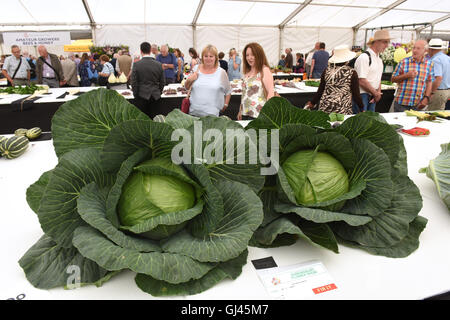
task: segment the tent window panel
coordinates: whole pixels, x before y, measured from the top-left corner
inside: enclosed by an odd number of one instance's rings
[[[450,1],[436,0],[426,0],[428,1],[420,0],[408,0],[397,7],[397,8],[402,9],[424,10],[435,11],[450,12]]]
[[[377,9],[373,9],[351,8],[339,7],[317,6],[308,6],[290,21],[289,25],[303,26],[332,27],[351,27],[380,11]]]
[[[119,0],[88,0],[88,4],[94,20],[97,24],[117,24],[136,23],[134,24],[144,23],[145,19],[144,4],[144,0],[125,1]]]
[[[207,0],[204,4],[197,23],[200,24],[239,24],[244,18],[248,12],[254,4],[250,2],[233,1],[211,0]]]
[[[312,4],[324,4],[343,5],[341,6],[349,5],[362,6],[373,7],[377,7],[384,8],[390,5],[396,1],[394,0],[313,0]]]
[[[82,3],[82,1],[72,1],[50,0],[43,1],[27,0],[21,0],[23,4],[31,14],[37,21],[39,23],[72,23],[70,22],[79,23],[89,23],[89,19]],[[29,20],[28,19],[27,23],[34,22]]]
[[[146,17],[147,23],[168,23],[187,24],[192,23],[196,11],[199,4],[199,0],[163,0],[165,1],[157,0],[147,0],[146,9]]]
[[[441,13],[419,12],[411,11],[395,10],[395,9],[388,12],[381,16],[376,18],[365,25],[361,28],[368,28],[387,27],[393,25],[411,24],[415,24],[431,22],[442,17],[446,15]]]

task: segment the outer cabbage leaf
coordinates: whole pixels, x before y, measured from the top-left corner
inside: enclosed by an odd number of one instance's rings
[[[78,281],[85,284],[90,283],[95,283],[107,276],[108,271],[100,267],[94,262],[85,258],[73,247],[65,248],[55,242],[48,235],[43,235],[24,255],[18,262],[23,269],[27,278],[33,286],[42,289],[48,289],[68,285],[68,281],[70,276],[71,266],[77,266],[81,272]]]
[[[446,144],[442,144],[441,147],[442,151],[437,157],[429,162],[429,166],[420,170],[421,173],[426,173],[427,176],[434,181],[437,190],[440,197],[450,211],[450,143]]]
[[[133,119],[138,119],[145,120],[149,118],[137,108],[115,91],[100,88],[86,93],[75,99],[67,102],[59,107],[52,119],[52,134],[55,151],[58,157],[71,150],[82,148],[91,148],[101,149],[106,138],[113,127],[122,122]]]
[[[373,117],[363,115],[365,112],[349,118],[342,123],[336,130],[338,132],[350,139],[357,138],[363,140],[369,140],[384,151],[393,166],[397,161],[399,156],[400,146],[400,142],[398,138],[398,133],[388,124],[377,120]]]
[[[418,215],[422,207],[422,200],[419,189],[407,176],[394,178],[393,198],[390,207],[384,210],[383,214],[373,217],[372,221],[362,226],[349,228],[347,225],[340,223],[333,225],[333,230],[337,233],[340,238],[358,243],[363,246],[384,248],[393,246],[400,243],[408,234],[410,224]]]
[[[222,179],[235,181],[246,184],[256,192],[260,190],[264,184],[264,176],[260,174],[261,167],[257,155],[255,138],[248,134],[239,123],[221,118],[213,117],[205,117],[195,121],[186,131],[181,142],[187,146],[190,146],[191,153],[190,164],[203,163],[208,170],[212,180],[217,181]]]
[[[408,233],[402,240],[395,244],[391,246],[385,247],[378,247],[364,246],[354,242],[341,239],[338,239],[338,241],[348,246],[362,249],[372,254],[376,255],[380,255],[392,258],[401,258],[406,257],[416,250],[419,246],[419,236],[426,226],[427,222],[426,218],[419,216],[417,216],[409,225]]]
[[[288,124],[299,124],[299,123],[311,126],[315,126],[325,128],[330,128],[329,119],[329,115],[321,111],[309,111],[294,106],[286,99],[282,97],[273,97],[267,101],[261,110],[257,119],[251,121],[246,128],[263,129],[279,129]]]
[[[105,170],[113,172],[117,171],[126,159],[138,150],[145,148],[149,149],[151,153],[151,158],[162,157],[170,158],[172,145],[171,138],[173,128],[164,123],[154,122],[150,120],[129,120],[121,123],[112,128],[104,142],[101,155],[102,162],[102,166]]]
[[[194,121],[198,120],[199,118],[192,116],[182,112],[180,109],[177,108],[173,110],[166,116],[165,123],[168,124],[175,129],[186,129],[193,125]]]
[[[40,203],[39,209],[37,213],[42,229],[47,235],[51,236],[53,240],[64,247],[69,248],[72,246],[72,238],[74,230],[79,226],[84,224],[84,222],[77,213],[76,202],[83,187],[91,182],[95,182],[101,187],[112,185],[114,177],[110,174],[104,171],[100,164],[100,153],[99,149],[90,148],[86,149],[76,149],[65,154],[60,158],[57,167],[53,169],[46,188]]]
[[[192,295],[200,293],[211,288],[218,283],[226,278],[235,279],[242,273],[242,267],[246,264],[248,252],[246,249],[241,255],[234,259],[219,264],[211,270],[204,276],[200,279],[188,281],[189,282],[178,284],[172,284],[168,282],[155,279],[150,276],[143,274],[138,274],[135,279],[136,283],[140,289],[154,296]]]
[[[32,210],[36,213],[38,212],[40,205],[41,200],[45,192],[46,187],[47,187],[52,170],[43,173],[39,179],[36,182],[29,186],[26,192],[26,196],[27,202]]]
[[[77,229],[74,234],[73,244],[83,256],[95,262],[103,268],[112,271],[125,269],[129,269],[135,272],[146,274],[158,279],[172,283],[180,283],[188,281],[192,279],[198,279],[202,277],[215,266],[215,264],[199,262],[180,254],[175,254],[156,252],[145,253],[120,247],[106,238],[98,231],[91,227],[82,226]]]

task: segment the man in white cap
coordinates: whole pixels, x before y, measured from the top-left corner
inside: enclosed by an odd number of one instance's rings
[[[354,67],[358,74],[361,97],[364,105],[364,111],[375,111],[376,103],[381,100],[382,95],[381,88],[381,82],[384,66],[380,55],[388,46],[391,38],[388,30],[382,30],[375,31],[374,37],[367,43],[369,46],[368,50],[363,53],[356,59]],[[353,112],[358,113],[359,108],[353,102]]]
[[[435,79],[432,84],[431,102],[428,106],[427,110],[444,110],[446,103],[450,97],[450,57],[443,53],[442,50],[447,48],[444,42],[440,39],[435,38],[430,40],[428,45],[429,49],[428,51],[432,61],[433,61],[433,70]]]

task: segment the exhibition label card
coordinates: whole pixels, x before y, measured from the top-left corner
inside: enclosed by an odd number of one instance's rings
[[[303,299],[329,298],[334,294],[338,288],[331,276],[328,272],[323,264],[319,261],[312,261],[310,262],[282,267],[275,267],[263,269],[257,269],[256,271],[260,279],[270,296],[277,299]]]

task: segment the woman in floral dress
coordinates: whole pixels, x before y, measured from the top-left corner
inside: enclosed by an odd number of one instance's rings
[[[243,65],[242,98],[239,112],[237,118],[239,120],[250,120],[256,118],[267,100],[274,96],[274,83],[273,78],[266,56],[262,47],[257,43],[248,43],[243,50]]]

